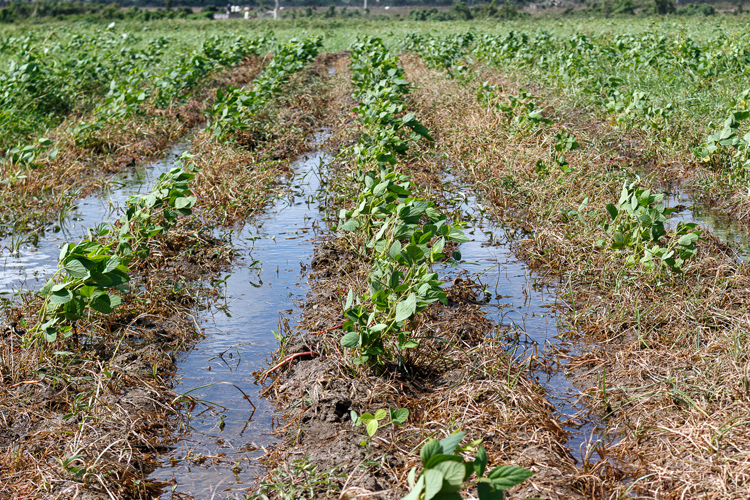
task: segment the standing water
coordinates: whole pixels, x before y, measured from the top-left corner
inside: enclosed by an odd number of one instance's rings
[[[465,271],[484,286],[485,312],[496,328],[494,335],[504,335],[514,343],[513,355],[544,369],[533,371],[539,378],[538,382],[547,390],[547,398],[554,406],[561,424],[568,434],[567,446],[573,457],[580,463],[589,460],[599,444],[606,438],[602,433],[605,427],[597,418],[592,418],[579,398],[581,391],[572,385],[565,372],[565,367],[556,356],[570,347],[560,336],[565,333],[559,330],[557,317],[558,295],[554,286],[531,270],[514,256],[511,246],[514,236],[511,230],[505,228],[485,216],[483,208],[469,187],[464,194],[463,187],[451,176],[445,176],[444,190],[447,197],[460,204],[468,222],[463,231],[471,240],[460,246],[462,262],[447,273],[452,278]]]
[[[319,198],[320,176],[328,157],[324,152],[316,152],[292,163],[288,194],[282,196],[262,215],[233,238],[235,247],[245,255],[237,261],[222,285],[226,293],[225,299],[212,306],[212,314],[201,313],[202,325],[207,337],[178,362],[176,393],[186,393],[202,402],[185,416],[186,427],[150,480],[174,484],[161,498],[172,498],[172,493],[182,493],[181,498],[240,498],[260,470],[252,461],[263,454],[263,447],[274,442],[275,413],[272,404],[260,397],[260,389],[252,374],[267,367],[268,359],[278,346],[272,331],[279,330],[280,315],[290,319],[296,301],[304,298],[308,288],[301,280],[301,270],[311,261],[315,240],[324,226]]]
[[[175,160],[188,149],[188,142],[179,142],[167,154],[155,161],[144,164],[114,178],[104,193],[85,197],[79,200],[69,209],[63,212],[56,223],[37,233],[26,234],[22,236],[12,235],[0,241],[0,294],[7,296],[20,289],[32,290],[41,288],[50,276],[57,270],[60,247],[66,242],[79,241],[87,235],[87,230],[97,227],[101,222],[113,222],[119,217],[129,196],[148,193],[159,175],[173,169]]]

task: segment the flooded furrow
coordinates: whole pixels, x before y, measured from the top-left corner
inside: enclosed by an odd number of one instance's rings
[[[559,305],[559,292],[554,283],[534,272],[514,255],[511,244],[518,236],[488,216],[472,189],[450,175],[445,175],[443,188],[446,198],[461,207],[467,224],[463,232],[472,240],[460,245],[462,264],[443,271],[450,280],[465,274],[482,285],[484,296],[478,298],[485,304],[484,310],[495,327],[488,335],[505,337],[512,346],[511,354],[524,364],[529,364],[537,378],[537,382],[547,391],[546,397],[556,410],[558,419],[568,435],[567,445],[571,454],[579,464],[595,460],[594,453],[598,445],[611,440],[602,421],[591,415],[581,399],[581,390],[573,385],[566,373],[566,362],[558,354],[575,354],[580,347],[564,339],[565,331],[560,328]]]
[[[513,241],[523,237],[487,216],[473,189],[447,173],[444,177],[444,196],[460,207],[468,221],[464,231],[472,240],[461,245],[462,264],[443,271],[449,279],[455,279],[465,273],[483,285],[485,310],[496,329],[488,335],[502,335],[513,344],[512,354],[518,359],[533,364],[538,381],[547,392],[546,397],[556,410],[558,419],[568,435],[567,447],[580,466],[598,461],[596,450],[600,445],[609,446],[617,440],[616,432],[611,433],[605,422],[591,413],[585,402],[582,390],[574,385],[568,375],[567,359],[588,350],[585,346],[565,338],[566,331],[562,326],[559,308],[561,302],[556,284],[532,271],[525,263],[516,258],[512,249]],[[711,210],[694,203],[691,197],[682,191],[665,198],[665,206],[678,209],[670,217],[670,225],[674,226],[679,222],[694,222],[714,233],[722,241],[731,245],[737,253],[738,259],[746,260],[750,254],[750,236],[746,230],[716,210]]]
[[[708,208],[694,201],[688,193],[678,190],[665,198],[665,206],[677,209],[670,217],[671,224],[675,226],[678,222],[695,223],[706,227],[718,237],[721,241],[730,245],[735,250],[737,258],[746,262],[750,256],[750,235],[748,231],[725,213],[715,209]]]
[[[278,418],[271,403],[261,397],[261,386],[255,381],[254,372],[267,368],[269,359],[278,346],[274,331],[295,326],[295,302],[303,299],[308,290],[301,273],[311,260],[315,241],[325,226],[319,190],[329,156],[322,151],[316,151],[292,163],[287,193],[280,197],[259,217],[230,237],[240,256],[220,285],[226,295],[197,316],[206,338],[179,359],[174,392],[189,395],[199,401],[194,407],[185,409],[183,431],[171,445],[171,451],[165,455],[159,469],[151,475],[151,480],[174,485],[166,489],[162,498],[207,498],[241,497],[260,470],[253,461],[264,453],[263,448],[275,442],[274,429]]]
[[[176,144],[165,154],[156,160],[142,164],[130,171],[116,176],[109,182],[105,191],[85,197],[72,203],[69,209],[60,214],[58,220],[48,226],[44,231],[10,236],[0,240],[0,296],[8,298],[20,290],[36,290],[42,287],[47,280],[57,269],[60,247],[66,242],[79,241],[87,235],[87,231],[104,222],[115,222],[123,212],[128,196],[148,193],[159,175],[172,169],[177,158],[188,150],[189,142],[183,141]]]

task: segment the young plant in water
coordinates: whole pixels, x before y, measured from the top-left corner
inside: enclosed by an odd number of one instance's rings
[[[675,209],[666,208],[661,202],[664,197],[664,193],[652,194],[650,190],[639,189],[636,182],[624,184],[619,201],[615,204],[608,204],[605,209],[612,220],[604,223],[604,228],[612,237],[610,248],[614,250],[629,250],[633,253],[625,260],[628,268],[640,263],[649,272],[654,271],[659,263],[664,264],[671,273],[681,273],[685,261],[693,257],[697,251],[697,244],[701,232],[695,223],[678,223],[674,231],[674,235],[670,237],[664,225],[668,217]],[[603,246],[605,241],[600,239],[599,244]]]
[[[57,271],[38,293],[45,299],[40,310],[37,323],[31,331],[34,335],[30,340],[41,334],[48,342],[53,342],[60,336],[66,338],[76,333],[75,324],[88,313],[95,312],[110,315],[123,300],[116,292],[128,291],[129,273],[128,264],[135,258],[142,258],[148,256],[148,240],[174,226],[179,215],[190,215],[197,200],[191,193],[188,184],[198,170],[191,164],[184,168],[179,167],[161,175],[151,193],[145,196],[128,198],[126,212],[119,221],[120,227],[104,224],[89,232],[88,237],[79,243],[66,243],[61,249]],[[178,161],[185,161],[190,156],[182,155]]]

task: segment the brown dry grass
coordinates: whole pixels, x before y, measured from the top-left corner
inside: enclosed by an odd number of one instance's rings
[[[750,494],[750,435],[747,342],[750,268],[733,260],[732,253],[710,234],[682,276],[650,275],[641,269],[625,270],[623,253],[606,251],[596,245],[597,238],[607,237],[600,225],[606,203],[615,202],[623,181],[634,173],[632,166],[613,160],[621,151],[597,135],[603,127],[585,120],[556,117],[566,123],[528,131],[513,127],[503,117],[479,106],[472,86],[453,81],[424,67],[416,58],[403,57],[408,79],[418,84],[411,102],[459,171],[477,187],[504,221],[527,228],[532,235],[518,244],[518,253],[543,273],[562,276],[571,312],[566,316],[574,331],[588,346],[588,352],[569,361],[589,404],[606,422],[619,441],[601,452],[628,478],[622,483],[599,469],[591,472],[604,485],[602,497],[618,498],[629,494],[644,498],[747,498]],[[549,161],[555,133],[562,128],[574,134],[584,147],[567,158],[576,171],[572,174],[538,175],[534,167],[538,160]],[[561,211],[575,210],[585,197],[597,215],[578,218],[564,216]],[[487,70],[482,76],[516,90],[500,74]],[[542,99],[542,106],[556,104]]]

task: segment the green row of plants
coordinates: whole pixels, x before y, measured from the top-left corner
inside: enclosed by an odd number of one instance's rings
[[[355,110],[364,129],[358,144],[352,149],[358,160],[357,180],[359,193],[352,210],[341,209],[338,229],[362,256],[373,263],[367,281],[370,289],[360,295],[350,290],[345,304],[342,345],[357,351],[356,365],[364,363],[381,368],[386,360],[396,361],[401,368],[405,368],[404,357],[406,351],[417,346],[419,341],[415,333],[419,313],[436,301],[446,302],[446,295],[437,274],[432,271],[433,264],[444,259],[460,259],[458,251],[448,256],[444,251],[447,241],[467,241],[460,229],[450,225],[447,216],[441,213],[434,204],[413,194],[413,186],[408,177],[394,170],[398,157],[406,154],[411,142],[422,138],[432,140],[427,129],[406,108],[404,103],[409,87],[397,58],[391,55],[378,38],[364,38],[351,47],[351,68],[356,98],[359,102]]]
[[[185,154],[178,159],[178,165],[170,171],[159,176],[151,192],[143,196],[132,196],[127,199],[125,212],[116,224],[103,223],[89,232],[88,237],[77,243],[67,243],[62,246],[59,258],[58,269],[39,292],[42,302],[36,325],[29,331],[27,342],[33,342],[42,337],[50,342],[76,334],[76,322],[95,313],[110,314],[123,301],[117,293],[129,290],[130,272],[128,267],[134,259],[143,259],[149,256],[149,243],[152,238],[165,233],[177,223],[179,217],[190,215],[197,200],[192,194],[189,183],[199,171]]]
[[[419,54],[428,66],[446,71],[449,77],[474,78],[467,68],[475,58],[506,70],[510,68],[531,71],[545,82],[564,87],[566,92],[575,91],[587,97],[588,101],[612,117],[612,123],[627,129],[641,128],[658,140],[671,144],[683,141],[684,132],[673,125],[688,113],[697,112],[705,116],[709,109],[693,110],[643,88],[644,79],[659,79],[662,84],[678,81],[693,88],[727,74],[743,75],[750,64],[750,41],[746,33],[729,36],[723,33],[714,38],[699,40],[682,33],[672,38],[647,33],[640,36],[627,33],[599,36],[578,33],[574,36],[556,37],[544,31],[535,35],[522,32],[511,31],[505,35],[476,35],[472,32],[440,38],[421,34],[409,34],[404,41],[404,47]],[[696,149],[697,157],[708,158],[718,142],[735,147],[739,155],[718,155],[730,172],[744,172],[744,138],[738,136],[736,140],[722,135],[732,135],[743,116],[741,109],[734,109],[724,126],[709,138],[708,145]],[[729,99],[728,108],[734,108],[740,99]],[[712,161],[715,165],[721,162],[714,157]],[[715,126],[707,123],[707,129]]]
[[[122,80],[112,80],[105,98],[94,110],[92,121],[80,121],[70,130],[79,146],[90,146],[96,132],[106,126],[122,122],[130,116],[145,113],[147,106],[162,108],[183,102],[189,97],[190,90],[196,87],[209,73],[218,69],[235,66],[250,55],[257,55],[271,46],[274,40],[263,37],[248,40],[243,37],[238,37],[232,40],[221,39],[214,34],[202,43],[201,51],[194,50],[161,73],[153,74],[146,72],[128,75]]]
[[[720,130],[708,136],[705,143],[696,149],[696,155],[704,161],[710,163],[729,164],[733,180],[746,183],[750,176],[750,130],[743,135],[741,129],[744,123],[745,127],[750,117],[750,88],[741,93],[739,97],[731,101],[726,107],[727,117]]]
[[[113,25],[95,32],[58,27],[53,34],[34,32],[22,37],[7,36],[0,38],[0,55],[4,62],[0,67],[0,152],[28,144],[30,137],[38,136],[44,129],[56,126],[71,112],[85,114],[93,110],[97,117],[92,124],[82,127],[82,134],[102,120],[110,120],[136,109],[147,98],[157,107],[167,107],[174,99],[182,97],[202,79],[208,71],[237,64],[246,56],[263,48],[270,49],[274,39],[263,37],[248,40],[241,35],[232,34],[187,40],[175,33],[153,32],[128,33],[119,31]]]
[[[217,91],[217,98],[213,108],[208,111],[209,121],[208,127],[216,138],[224,143],[236,137],[236,134],[250,128],[255,114],[282,85],[287,82],[292,75],[305,67],[317,56],[322,46],[322,37],[301,39],[294,39],[278,47],[273,59],[264,71],[255,81],[251,90],[234,87],[230,87]]]

